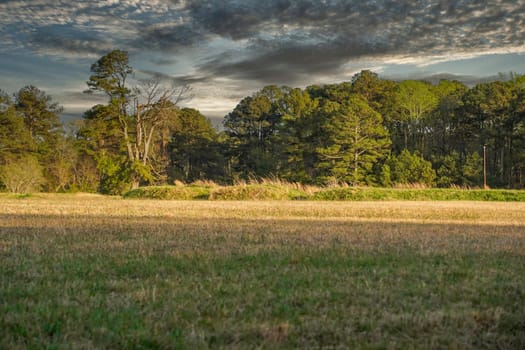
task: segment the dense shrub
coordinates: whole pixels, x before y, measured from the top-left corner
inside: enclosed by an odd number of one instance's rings
[[[16,193],[24,193],[39,192],[45,180],[43,173],[43,169],[36,158],[32,156],[23,156],[0,167],[0,181],[9,192]]]
[[[365,200],[369,201],[384,200],[460,200],[479,201],[525,201],[525,191],[513,190],[473,190],[451,189],[415,189],[393,188],[368,188],[340,187],[338,188],[329,188],[321,190],[314,194],[311,198],[317,200],[348,200],[361,201]]]
[[[422,184],[431,187],[435,184],[436,177],[436,173],[432,167],[432,163],[424,159],[418,152],[412,153],[405,149],[398,156],[390,157],[386,162],[383,168],[381,176],[380,176],[383,186],[390,186],[396,184]]]
[[[260,184],[240,184],[231,186],[201,185],[157,186],[142,187],[124,194],[124,198],[133,199],[196,200],[313,200],[366,201],[411,200],[429,201],[434,200],[442,201],[451,200],[486,201],[525,201],[525,191],[515,190],[486,190],[407,188],[344,187],[314,188],[301,188],[288,185]]]
[[[241,185],[229,186],[214,188],[210,194],[210,200],[283,200],[306,199],[307,195],[302,191],[284,186],[261,184],[249,184],[245,185]]]
[[[210,195],[210,187],[194,186],[149,186],[147,187],[143,187],[129,191],[124,194],[124,198],[133,199],[153,199],[176,200],[185,200],[208,199]]]

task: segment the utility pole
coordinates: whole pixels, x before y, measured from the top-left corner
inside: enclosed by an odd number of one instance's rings
[[[487,167],[486,149],[486,145],[484,145],[483,148],[483,171],[484,185],[484,189],[488,189],[487,182]]]

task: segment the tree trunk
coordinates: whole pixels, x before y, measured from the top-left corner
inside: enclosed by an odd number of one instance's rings
[[[132,180],[131,187],[131,189],[138,189],[140,185],[140,180],[134,177]]]

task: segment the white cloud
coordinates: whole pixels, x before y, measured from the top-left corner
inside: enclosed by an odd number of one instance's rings
[[[408,55],[386,56],[381,59],[384,64],[407,65],[413,65],[420,68],[428,67],[429,66],[440,63],[458,61],[467,60],[489,55],[497,55],[518,54],[525,53],[525,45],[520,46],[497,48],[493,48],[481,51],[470,51],[466,50],[462,51],[450,52],[438,55]],[[377,60],[377,57],[373,59]]]

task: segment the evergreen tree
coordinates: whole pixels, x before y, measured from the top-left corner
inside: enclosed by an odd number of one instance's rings
[[[460,162],[460,158],[459,154],[455,150],[453,152],[434,161],[435,165],[437,162],[437,169],[436,173],[437,177],[437,185],[441,187],[449,187],[455,185],[462,185],[462,178]]]
[[[373,165],[381,159],[386,157],[390,144],[388,132],[383,125],[382,117],[370,107],[362,97],[354,95],[344,104],[330,103],[326,104],[325,109],[331,116],[323,127],[327,135],[327,142],[325,146],[317,149],[321,160],[318,166],[328,172],[325,176],[331,177],[337,182],[347,182],[355,185],[371,183],[377,180],[371,177]]]
[[[311,97],[309,93],[298,88],[294,88],[285,94],[280,104],[280,110],[282,113],[282,119],[278,131],[279,139],[278,139],[282,168],[280,175],[285,179],[289,181],[305,183],[312,183],[317,174],[317,170],[315,166],[318,162],[316,148],[319,142],[320,125],[322,121],[318,112],[319,100]]]
[[[29,85],[19,90],[15,96],[15,106],[17,114],[22,117],[26,128],[30,136],[37,148],[37,152],[43,157],[52,152],[57,143],[63,136],[63,129],[58,116],[64,110],[57,103],[53,102],[51,97],[36,87]]]
[[[172,133],[169,145],[171,164],[171,179],[186,182],[192,182],[198,180],[213,180],[224,181],[225,171],[225,161],[220,149],[217,132],[212,126],[210,121],[197,110],[188,108],[185,108],[180,111]]]
[[[275,86],[268,86],[251,96],[245,98],[237,105],[233,111],[226,116],[223,123],[228,140],[231,161],[234,171],[243,177],[255,176],[262,177],[273,175],[279,172],[280,166],[275,137],[277,134],[282,115],[278,108],[278,103],[283,95],[283,90]]]
[[[21,155],[36,150],[36,145],[24,123],[24,120],[18,115],[13,101],[6,93],[0,90],[0,165],[5,165],[8,161]]]

